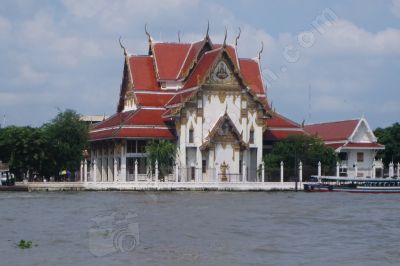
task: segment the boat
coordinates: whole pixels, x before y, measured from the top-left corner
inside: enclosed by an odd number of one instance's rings
[[[400,179],[397,179],[397,177],[389,178],[382,178],[378,179],[372,178],[360,178],[338,177],[332,177],[328,176],[320,177],[312,176],[311,179],[315,179],[319,182],[309,182],[304,184],[304,191],[309,192],[342,192],[365,193],[400,193]]]

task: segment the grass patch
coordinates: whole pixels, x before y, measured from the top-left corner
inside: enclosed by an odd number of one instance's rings
[[[16,246],[21,249],[27,249],[32,248],[33,244],[32,241],[20,240],[17,244]],[[33,245],[36,246],[38,245]]]

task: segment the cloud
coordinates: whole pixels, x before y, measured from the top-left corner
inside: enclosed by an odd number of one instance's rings
[[[29,65],[25,64],[20,66],[19,71],[19,75],[16,81],[16,83],[21,84],[25,84],[36,85],[45,83],[48,79],[49,75],[49,73],[45,72],[41,72],[34,69]]]
[[[128,25],[135,25],[135,22],[140,21],[144,24],[143,20],[147,21],[156,17],[162,16],[166,18],[183,11],[189,7],[197,6],[198,0],[186,1],[188,0],[166,0],[162,1],[152,0],[148,0],[144,1],[140,0],[123,0],[119,1],[97,0],[64,0],[63,3],[69,13],[79,19],[91,19],[96,21],[98,25],[106,29],[112,30],[124,28]]]
[[[391,10],[394,15],[398,17],[400,17],[400,0],[392,0],[392,5]]]

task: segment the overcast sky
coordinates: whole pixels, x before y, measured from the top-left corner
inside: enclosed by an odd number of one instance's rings
[[[210,22],[210,34],[213,42],[222,42],[224,29],[228,27],[228,41],[232,43],[240,26],[243,31],[238,43],[239,57],[256,57],[263,41],[262,67],[264,79],[268,87],[268,97],[277,111],[300,123],[304,120],[308,123],[356,118],[365,115],[372,127],[387,126],[400,120],[400,0],[316,1],[277,0],[273,1],[245,1],[131,0],[112,1],[102,0],[36,0],[2,0],[0,7],[0,124],[6,115],[6,124],[39,126],[56,115],[59,110],[71,108],[82,114],[113,114],[116,110],[124,58],[117,38],[121,36],[130,54],[147,54],[147,39],[144,33],[144,24],[148,22],[148,29],[156,41],[177,41],[177,32],[181,31],[182,42],[196,41],[204,37],[208,19]]]

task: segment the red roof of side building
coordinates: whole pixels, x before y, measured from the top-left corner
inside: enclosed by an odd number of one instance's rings
[[[282,140],[290,136],[295,135],[305,135],[307,134],[299,124],[277,113],[273,113],[271,118],[266,120],[267,128],[263,136],[264,140],[271,141],[277,141]]]
[[[303,128],[310,134],[319,136],[322,140],[326,141],[330,141],[347,140],[351,135],[354,131],[358,124],[359,120],[355,119],[356,120],[351,120],[332,122],[323,123],[307,125]]]
[[[175,80],[179,72],[191,45],[186,43],[153,43],[153,53],[154,59],[158,73],[158,78],[161,80]]]
[[[351,142],[346,144],[342,147],[347,148],[363,148],[380,149],[384,149],[385,146],[378,143],[355,143]]]

